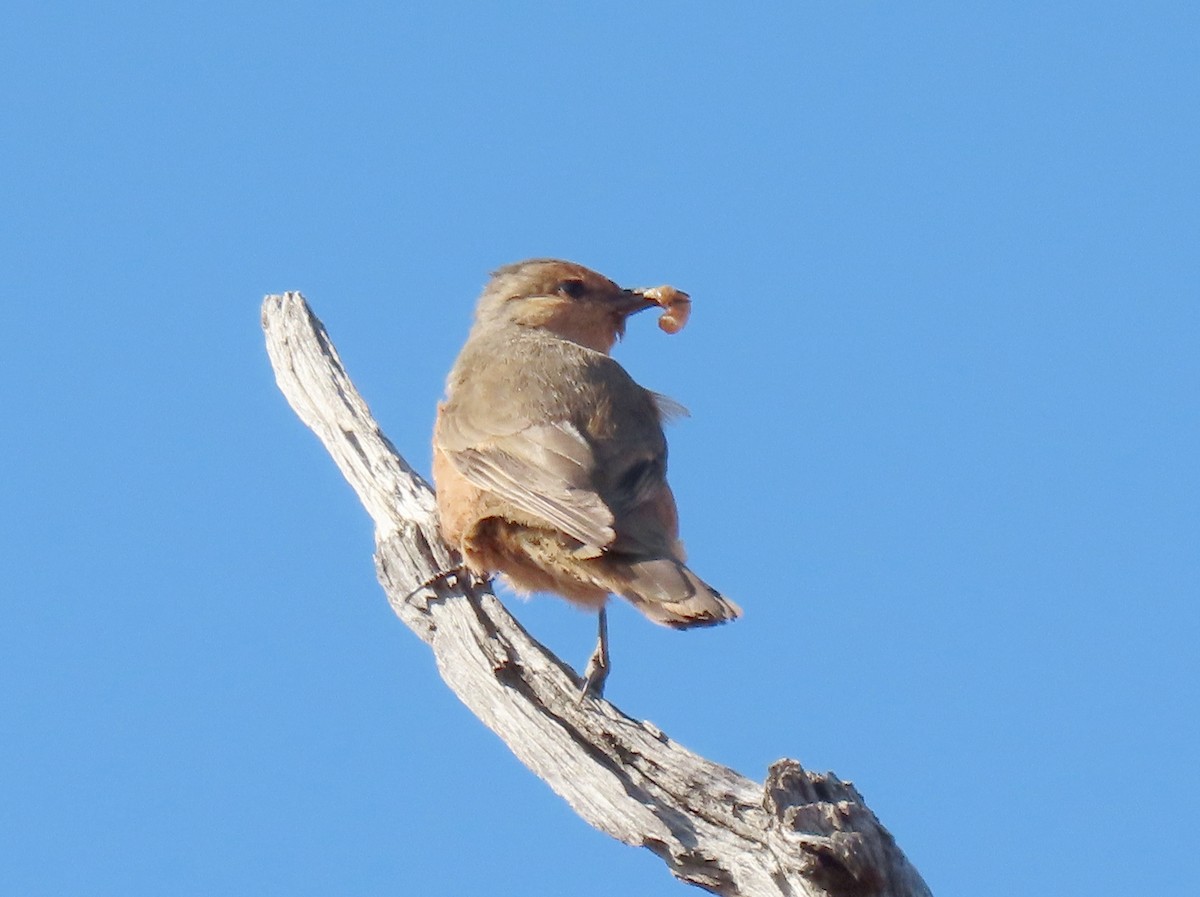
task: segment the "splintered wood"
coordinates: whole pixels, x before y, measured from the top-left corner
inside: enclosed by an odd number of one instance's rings
[[[658,304],[664,310],[657,323],[660,329],[669,334],[676,334],[686,326],[691,310],[691,301],[688,294],[668,285],[642,290],[644,296]]]

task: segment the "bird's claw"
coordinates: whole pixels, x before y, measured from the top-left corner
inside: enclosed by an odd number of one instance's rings
[[[608,664],[607,651],[602,649],[602,645],[598,645],[590,658],[584,672],[584,679],[579,698],[580,702],[587,697],[603,698],[604,687],[610,670]]]

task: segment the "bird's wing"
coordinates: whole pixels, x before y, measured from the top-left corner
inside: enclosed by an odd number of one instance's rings
[[[487,433],[461,414],[450,412],[440,416],[437,432],[437,446],[445,452],[459,472],[478,487],[495,494],[527,513],[544,520],[586,545],[602,548],[612,543],[615,537],[612,512],[594,488],[593,475],[595,460],[591,446],[575,426],[565,421],[526,426],[509,433]]]
[[[677,545],[678,523],[675,501],[666,479],[666,452],[631,459],[615,466],[614,476],[602,491],[614,513],[614,526],[617,536],[612,546],[614,550],[634,555],[674,555],[680,550]]]

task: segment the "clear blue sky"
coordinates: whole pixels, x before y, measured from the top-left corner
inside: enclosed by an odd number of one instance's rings
[[[693,416],[671,428],[672,474],[694,567],[747,609],[735,626],[683,634],[654,627],[623,605],[614,613],[612,700],[688,745],[757,779],[782,755],[854,781],[938,895],[1194,893],[1200,804],[1200,471],[1200,16],[1194,3],[761,3],[739,12],[653,1],[564,4],[9,4],[0,36],[0,292],[4,305],[0,503],[0,893],[19,895],[652,895],[686,893],[648,852],[626,848],[586,827],[448,693],[424,648],[392,615],[372,573],[370,522],[330,461],[276,392],[257,324],[262,294],[296,288],[307,294],[387,433],[425,471],[433,407],[489,270],[529,255],[574,258],[632,286],[670,282],[694,295],[692,323],[673,338],[638,318],[617,354],[640,381],[687,404]],[[511,605],[538,637],[575,664],[591,650],[593,621],[549,597]]]

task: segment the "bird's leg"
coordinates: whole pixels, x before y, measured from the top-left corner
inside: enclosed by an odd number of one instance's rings
[[[606,607],[601,606],[598,615],[598,641],[595,649],[588,662],[584,675],[585,679],[580,698],[590,695],[598,698],[602,697],[605,683],[610,670],[607,630],[607,620]]]

